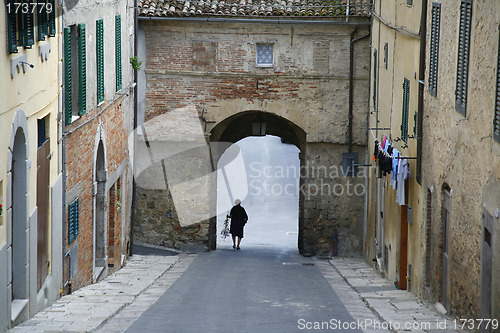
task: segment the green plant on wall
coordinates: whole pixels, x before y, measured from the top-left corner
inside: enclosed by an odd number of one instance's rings
[[[142,63],[137,56],[135,56],[130,58],[130,63],[131,63],[134,70],[140,70]]]

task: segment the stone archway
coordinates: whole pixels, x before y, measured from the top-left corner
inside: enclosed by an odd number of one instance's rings
[[[299,156],[300,164],[304,166],[305,160],[306,136],[305,131],[291,121],[272,113],[260,111],[246,111],[231,116],[220,122],[211,130],[210,139],[211,143],[221,142],[234,143],[246,137],[257,135],[273,135],[281,138],[293,144],[298,147],[300,151]],[[303,253],[304,247],[304,239],[303,235],[304,229],[304,193],[299,190],[298,248],[300,253]],[[215,167],[220,158],[227,148],[227,145],[211,145],[213,161]],[[217,236],[216,224],[215,220],[211,221],[210,232],[210,238],[214,243]],[[301,176],[300,181],[300,185],[302,185],[303,180]],[[256,130],[261,132],[256,134]],[[215,248],[215,243],[212,247]]]

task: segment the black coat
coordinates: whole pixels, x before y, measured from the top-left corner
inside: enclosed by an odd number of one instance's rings
[[[243,238],[243,229],[248,219],[248,216],[244,208],[242,207],[239,204],[234,206],[231,210],[230,214],[231,220],[230,232],[233,236],[237,236],[238,237]]]

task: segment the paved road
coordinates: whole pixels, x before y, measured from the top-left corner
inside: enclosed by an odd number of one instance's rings
[[[348,322],[354,321],[323,275],[315,265],[313,259],[300,256],[295,249],[284,250],[253,247],[244,248],[242,244],[242,250],[238,251],[228,248],[222,248],[214,252],[200,254],[179,280],[178,279],[126,332],[228,332],[232,333],[257,332],[296,332],[316,322],[329,322],[333,319]]]

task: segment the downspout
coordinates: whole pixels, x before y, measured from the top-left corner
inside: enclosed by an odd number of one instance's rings
[[[136,136],[137,122],[138,90],[138,86],[137,81],[138,77],[137,70],[134,69],[134,110],[132,136],[133,134],[133,154],[134,158],[132,162],[132,195],[130,227],[129,242],[130,240],[129,252],[129,256],[133,256],[133,247],[134,241],[133,224],[135,220],[136,212],[136,182],[135,178],[136,162]],[[137,0],[134,0],[134,56],[137,57],[138,56],[137,35],[137,31],[138,17],[137,13],[138,7]]]
[[[348,114],[348,152],[350,153],[352,152],[353,138],[353,105],[354,83],[354,43],[362,39],[369,37],[370,33],[367,34],[355,39],[354,37],[358,30],[358,25],[351,33],[350,36],[350,53],[349,68],[350,66],[349,73],[349,96],[348,109],[349,107]]]
[[[422,185],[422,169],[423,127],[424,99],[425,67],[426,45],[426,34],[427,16],[427,12],[428,0],[422,0],[422,7],[420,27],[420,50],[419,73],[419,91],[418,104],[417,127],[417,166],[416,179],[419,184]]]
[[[63,96],[64,92],[62,87],[64,78],[63,76],[64,60],[62,56],[64,52],[62,32],[65,26],[64,21],[65,17],[63,7],[65,2],[63,1],[60,8],[61,14],[59,37],[59,53],[61,56],[61,69],[59,73],[60,91],[60,110],[59,114],[61,121],[61,160],[62,186],[62,258],[62,283],[61,294],[63,293],[65,288],[69,283],[70,286],[69,275],[69,270],[68,273],[68,280],[65,279],[65,260],[68,254],[65,250],[66,220],[66,166],[65,141],[66,139],[64,135],[65,131],[65,117],[64,113],[65,107],[65,99]]]

